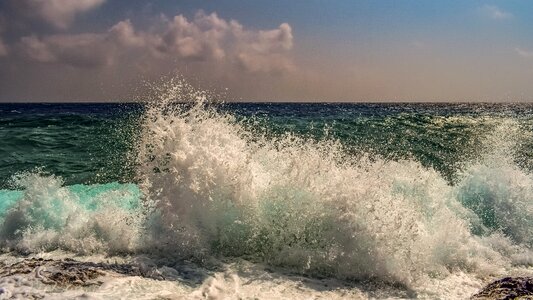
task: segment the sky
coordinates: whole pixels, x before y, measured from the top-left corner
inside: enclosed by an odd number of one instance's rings
[[[131,101],[164,79],[179,74],[198,87],[220,93],[229,101],[244,101],[411,102],[495,101],[502,102],[533,101],[533,0],[478,1],[474,0],[423,1],[417,0],[271,0],[267,1],[197,0],[0,0],[0,102]]]

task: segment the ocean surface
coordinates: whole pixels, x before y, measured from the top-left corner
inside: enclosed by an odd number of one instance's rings
[[[144,103],[116,104],[0,104],[0,246],[3,265],[32,257],[52,259],[73,259],[87,263],[137,265],[143,275],[106,269],[99,285],[51,288],[27,274],[12,274],[0,280],[0,297],[28,295],[71,298],[83,295],[89,298],[275,298],[397,298],[466,299],[491,280],[503,276],[533,273],[533,104],[373,104],[206,103],[202,97],[183,105],[172,102],[180,97],[165,97]]]

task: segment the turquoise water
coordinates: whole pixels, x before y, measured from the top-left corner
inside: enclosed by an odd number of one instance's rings
[[[117,182],[112,183],[87,185],[81,184],[70,185],[66,188],[68,193],[72,194],[84,210],[91,211],[96,211],[102,208],[105,201],[109,201],[106,196],[112,193],[118,194],[118,207],[127,210],[134,210],[140,206],[141,196],[141,192],[136,184],[130,183],[121,184]],[[0,217],[2,217],[26,196],[24,190],[0,190]],[[62,209],[61,203],[62,199],[58,198],[55,209]]]

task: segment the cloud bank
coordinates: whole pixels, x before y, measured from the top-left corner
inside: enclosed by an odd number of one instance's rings
[[[121,21],[110,28],[106,33],[59,34],[40,37],[33,35],[22,37],[17,46],[23,58],[32,62],[60,64],[78,68],[90,68],[111,66],[119,62],[121,57],[127,56],[135,51],[148,54],[150,59],[188,61],[198,61],[220,63],[237,66],[248,72],[284,72],[292,70],[294,66],[288,55],[293,46],[293,38],[291,26],[285,22],[273,30],[249,30],[235,20],[228,21],[221,18],[215,13],[209,14],[200,11],[190,20],[181,14],[169,19],[163,16],[157,30],[147,31],[136,30],[130,20]]]
[[[41,0],[22,0],[16,7],[10,2],[4,2],[10,10],[0,11],[0,96],[3,101],[26,101],[35,99],[45,101],[77,101],[130,100],[144,91],[147,82],[153,82],[165,76],[179,73],[207,88],[231,90],[229,97],[254,99],[259,96],[276,98],[283,94],[281,86],[302,72],[293,59],[294,37],[291,25],[281,22],[269,28],[251,28],[233,19],[222,18],[216,12],[208,13],[201,10],[191,16],[182,14],[162,15],[147,14],[145,19],[135,20],[126,19],[96,30],[83,30],[72,23],[77,15],[101,5],[105,0],[84,2],[84,6],[69,6],[62,15],[55,11],[57,18],[51,18],[46,22],[53,26],[42,26],[41,21],[46,14],[38,10],[38,18],[21,13],[24,7],[43,5]]]

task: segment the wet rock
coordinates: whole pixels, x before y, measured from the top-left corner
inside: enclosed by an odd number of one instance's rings
[[[16,274],[28,274],[32,272],[37,268],[46,264],[52,262],[52,260],[45,260],[41,258],[37,259],[33,258],[32,259],[28,259],[18,262],[11,264],[7,264],[3,262],[0,262],[0,277],[5,277],[10,276]]]
[[[35,273],[35,278],[46,284],[53,284],[65,286],[70,285],[88,285],[99,284],[93,280],[105,274],[92,264],[87,264],[79,262],[69,261],[37,259],[32,258],[20,261],[9,265],[4,263],[0,263],[0,277],[6,277],[14,275]]]
[[[489,284],[471,298],[472,300],[491,299],[505,300],[510,299],[533,299],[533,277],[508,277],[493,282]]]

